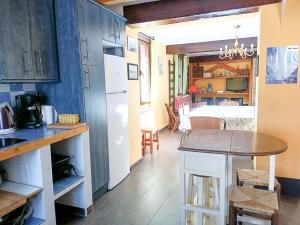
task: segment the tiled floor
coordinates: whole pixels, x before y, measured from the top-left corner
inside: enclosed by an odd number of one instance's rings
[[[168,130],[164,130],[161,134],[161,139],[160,150],[155,152],[153,155],[147,154],[142,163],[132,171],[130,175],[118,186],[103,196],[94,203],[94,212],[88,217],[83,219],[72,215],[60,216],[58,225],[175,225],[179,224],[180,219],[179,215],[179,189],[178,185],[179,169],[179,155],[177,149],[180,138],[180,134],[170,134]],[[281,225],[300,225],[300,199],[283,196],[281,205],[282,213],[282,221]]]

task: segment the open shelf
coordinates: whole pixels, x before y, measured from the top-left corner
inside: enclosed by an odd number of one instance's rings
[[[24,224],[25,225],[40,225],[44,223],[46,221],[44,220],[39,218],[33,217],[32,217],[27,220],[26,221]]]
[[[225,92],[221,93],[214,92],[210,93],[202,93],[196,94],[196,96],[201,97],[213,97],[228,96],[248,96],[249,94],[249,92]]]
[[[233,75],[232,75],[230,76],[223,76],[215,77],[217,76],[213,77],[206,77],[208,78],[204,77],[194,77],[191,79],[196,80],[200,80],[215,79],[223,79],[238,78],[250,78],[250,76]]]
[[[0,188],[1,191],[4,191],[18,194],[26,197],[27,199],[30,198],[38,193],[42,191],[42,188],[37,187],[29,185],[22,184],[8,181],[3,181],[3,182]]]
[[[53,186],[54,194],[54,198],[55,200],[59,198],[60,197],[73,189],[79,185],[83,182],[84,182],[84,177],[80,176],[71,176],[62,179],[55,182],[54,182]]]

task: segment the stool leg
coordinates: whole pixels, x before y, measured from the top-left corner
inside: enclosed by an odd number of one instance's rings
[[[157,130],[156,135],[157,147],[157,151],[159,148],[159,130]]]
[[[153,154],[153,132],[149,132],[150,136],[150,153]]]
[[[142,155],[144,158],[145,154],[145,135],[143,131],[142,133]]]
[[[230,202],[229,209],[229,225],[236,225],[237,209],[234,207],[232,202]]]
[[[212,178],[213,180],[213,189],[214,197],[213,201],[214,203],[214,207],[215,209],[219,207],[219,187],[217,178]]]
[[[194,183],[193,182],[193,175],[189,174],[188,182],[188,186],[187,201],[188,204],[192,204],[194,203],[193,200],[194,197],[193,196]],[[189,212],[186,212],[186,216],[188,221],[191,221],[191,212],[187,211]]]
[[[279,211],[275,211],[273,216],[272,217],[272,225],[280,225],[280,216]]]
[[[207,192],[205,194],[205,183],[206,178],[198,177],[197,178],[197,193],[197,204],[200,206],[204,206],[205,204]],[[203,225],[203,214],[201,213],[197,213],[196,216],[196,225]],[[204,197],[203,195],[204,193]]]

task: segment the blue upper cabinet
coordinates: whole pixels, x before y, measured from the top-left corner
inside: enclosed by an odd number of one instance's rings
[[[103,40],[110,43],[119,45],[120,46],[125,46],[125,33],[126,19],[111,12],[104,8],[102,8],[102,13],[101,11],[102,17],[102,22]]]
[[[57,49],[53,10],[54,6],[52,0],[1,0],[0,3],[0,63],[0,68],[1,82],[5,83],[16,82],[52,82],[60,80],[59,79],[57,53]]]
[[[1,14],[0,23],[0,65],[1,79],[4,80],[15,79],[13,80],[33,79],[32,67],[32,63],[30,54],[31,48],[29,26],[29,21],[28,12],[27,1],[21,0],[0,0],[0,16]]]
[[[57,49],[57,43],[55,30],[54,9],[54,4],[52,0],[28,0],[28,4],[31,32],[31,44],[33,67],[34,80],[45,81],[55,81],[59,80],[58,68]]]

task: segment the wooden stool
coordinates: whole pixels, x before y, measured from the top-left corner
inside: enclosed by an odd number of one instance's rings
[[[258,221],[266,220],[270,220],[272,225],[280,225],[279,207],[277,193],[266,190],[262,190],[244,186],[234,186],[232,194],[230,199],[229,220],[229,225],[237,225],[237,220],[240,222],[249,222],[255,220],[260,220]]]
[[[269,184],[269,175],[268,171],[264,170],[244,169],[237,169],[237,185],[241,186],[246,185],[251,185],[258,188],[265,188],[267,191]],[[277,179],[275,177],[275,182],[274,187],[275,185],[275,190],[277,193],[279,202],[280,202],[281,188],[281,186]]]
[[[150,152],[152,155],[153,151],[153,143],[156,142],[157,144],[157,149],[159,149],[159,130],[146,129],[142,129],[142,155],[144,156],[145,154],[146,146],[150,146]]]

